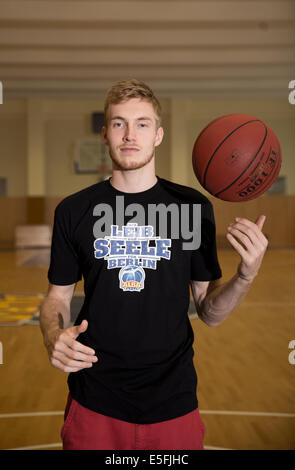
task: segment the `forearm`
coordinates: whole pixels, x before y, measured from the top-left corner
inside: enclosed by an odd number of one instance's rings
[[[45,298],[40,308],[40,327],[44,338],[45,344],[49,334],[60,329],[67,328],[70,324],[70,306],[69,302],[63,300],[58,298],[49,296]]]
[[[223,322],[235,308],[237,308],[248,292],[251,282],[243,279],[237,273],[227,282],[215,288],[208,293],[202,303],[201,310],[199,316],[208,326],[216,326]]]

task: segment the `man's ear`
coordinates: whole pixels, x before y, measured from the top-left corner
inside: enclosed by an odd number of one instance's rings
[[[106,146],[107,144],[108,146],[107,130],[108,129],[104,126],[103,125],[101,133],[103,140]]]
[[[155,146],[159,146],[161,143],[163,139],[164,135],[164,129],[161,127],[160,126],[157,130],[157,132],[155,142]]]

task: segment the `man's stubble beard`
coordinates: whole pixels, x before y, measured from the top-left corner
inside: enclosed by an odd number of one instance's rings
[[[115,166],[115,169],[118,169],[122,171],[134,170],[139,169],[145,166],[151,161],[155,154],[155,149],[152,150],[151,154],[150,154],[143,159],[145,160],[138,160],[140,161],[135,160],[129,161],[128,158],[130,157],[122,157],[122,159],[120,159],[115,155],[113,153],[110,148],[109,153],[110,157]]]

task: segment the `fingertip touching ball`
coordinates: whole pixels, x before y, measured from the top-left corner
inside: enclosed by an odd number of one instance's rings
[[[218,118],[209,123],[201,132],[197,138],[193,147],[192,158],[193,170],[198,180],[204,189],[214,196],[222,200],[234,202],[247,201],[259,197],[270,188],[278,176],[281,166],[281,149],[279,140],[273,130],[258,118],[245,114],[230,114]]]

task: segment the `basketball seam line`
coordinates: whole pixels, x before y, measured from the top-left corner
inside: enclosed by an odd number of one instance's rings
[[[259,120],[257,119],[255,120],[247,121],[231,131],[220,143],[214,151],[207,164],[204,174],[203,183],[203,185],[206,189],[206,177],[208,169],[209,166],[215,154],[224,142],[235,132],[240,128],[247,124],[251,122],[259,122]]]
[[[272,175],[272,185],[276,178],[279,173],[281,167],[279,158],[278,160],[277,158],[276,166],[273,169],[273,175],[271,172],[270,175]],[[266,179],[264,183],[260,186],[258,191],[257,191],[253,194],[253,198],[248,198],[247,201],[255,198],[261,194],[259,193],[263,193],[266,185],[270,182]]]
[[[269,184],[269,181],[266,179],[263,184],[260,185],[258,190],[255,193],[255,198],[262,192],[263,192],[265,187]],[[272,168],[270,174],[268,175],[273,177],[274,180],[274,175],[276,176],[277,169],[279,165],[279,159],[277,159],[276,162],[275,166]],[[270,149],[268,154],[266,162],[267,162],[271,153],[272,148],[270,144]],[[243,190],[242,188],[241,190]]]
[[[239,180],[239,179],[248,169],[255,160],[263,145],[266,139],[268,133],[267,130],[266,126],[262,123],[265,128],[265,134],[262,142],[258,150],[248,165],[243,171],[232,183],[222,190],[213,195],[216,197],[220,195],[220,194],[230,188],[235,182]]]

